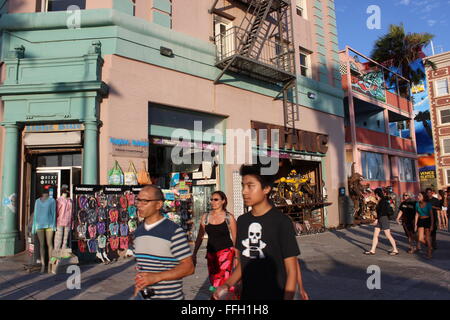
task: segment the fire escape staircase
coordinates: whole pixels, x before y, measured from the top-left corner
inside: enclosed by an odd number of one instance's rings
[[[299,120],[298,107],[298,91],[295,73],[295,61],[294,50],[281,41],[289,39],[293,42],[292,17],[289,0],[235,0],[248,5],[246,13],[239,27],[235,31],[233,40],[236,44],[233,54],[228,55],[222,60],[219,53],[216,66],[222,70],[214,82],[216,84],[227,71],[242,73],[261,80],[283,85],[282,89],[275,99],[279,99],[282,94],[286,134],[293,135],[292,141],[296,143],[295,122]],[[264,51],[269,47],[275,54],[269,61],[264,55]],[[271,29],[271,24],[267,21],[275,16],[280,21],[275,21],[277,27]],[[282,19],[287,19],[290,30],[284,29]],[[278,31],[277,43],[271,40]],[[215,0],[212,9],[208,12],[212,12],[218,0]]]

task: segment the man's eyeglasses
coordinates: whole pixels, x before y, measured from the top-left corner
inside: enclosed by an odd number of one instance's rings
[[[215,198],[211,198],[210,201],[219,201],[223,199]]]
[[[146,204],[150,203],[148,202],[157,201],[162,201],[162,199],[144,199],[136,198],[136,201],[137,203],[142,202]]]

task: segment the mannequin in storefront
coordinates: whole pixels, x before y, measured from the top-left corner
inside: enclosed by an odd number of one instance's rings
[[[61,197],[58,198],[56,202],[56,212],[57,220],[56,218],[57,227],[54,246],[55,250],[66,249],[68,248],[68,240],[69,234],[72,228],[73,220],[73,216],[72,212],[73,206],[73,202],[69,195],[68,186],[63,186],[61,193]]]
[[[48,191],[44,191],[40,198],[37,199],[35,203],[33,221],[32,234],[37,234],[40,248],[41,268],[41,273],[45,272],[46,264],[51,258],[53,251],[53,239],[56,228],[56,202],[53,197],[49,197]],[[46,259],[46,252],[48,255],[48,259]]]

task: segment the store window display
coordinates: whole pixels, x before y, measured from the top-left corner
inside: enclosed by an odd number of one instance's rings
[[[44,191],[41,196],[35,202],[32,234],[37,234],[40,247],[41,269],[41,273],[45,272],[46,265],[50,265],[49,261],[53,252],[53,239],[56,228],[56,202],[54,198],[50,197],[48,191]],[[46,260],[46,252],[48,258]]]

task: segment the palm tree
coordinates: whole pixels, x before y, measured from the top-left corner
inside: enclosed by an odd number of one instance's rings
[[[372,59],[379,62],[384,66],[391,70],[400,74],[407,79],[413,84],[417,84],[425,77],[425,73],[420,69],[412,69],[412,63],[421,58],[424,58],[423,48],[429,45],[434,35],[427,33],[406,33],[403,24],[398,25],[390,25],[388,33],[380,37],[375,43],[371,55]],[[385,76],[393,86],[397,81],[390,72],[385,71]],[[428,66],[434,69],[436,68],[434,63],[428,60],[424,60],[424,67]],[[400,85],[399,86],[400,93],[407,93],[410,88]]]

